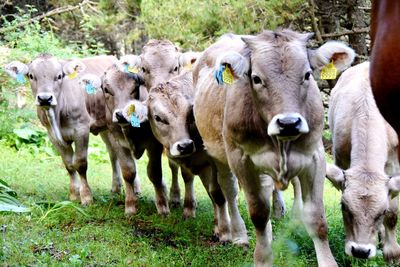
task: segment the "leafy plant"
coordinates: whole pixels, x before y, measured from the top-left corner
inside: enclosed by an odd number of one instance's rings
[[[31,210],[30,209],[22,205],[17,199],[17,194],[15,190],[11,189],[7,183],[4,180],[0,179],[0,212],[14,212],[19,213],[28,212]]]

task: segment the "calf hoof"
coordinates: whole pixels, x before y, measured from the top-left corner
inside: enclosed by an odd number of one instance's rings
[[[137,213],[137,207],[135,206],[131,206],[129,207],[125,207],[125,216],[127,217],[131,217]]]
[[[81,196],[81,204],[84,206],[88,206],[93,203],[93,199],[91,195],[87,195],[89,196]]]
[[[383,250],[383,254],[386,261],[391,264],[400,264],[400,246],[397,244],[395,244],[390,247],[387,245],[384,246]]]
[[[165,216],[169,215],[170,211],[168,205],[164,205],[156,204],[157,211],[159,215],[164,216]]]
[[[183,214],[183,218],[185,219],[194,218],[196,217],[196,210],[192,208],[184,208]]]
[[[69,197],[70,201],[79,201],[80,199],[80,198],[79,194],[70,194]]]
[[[246,237],[236,238],[232,239],[232,243],[236,246],[241,247],[247,249],[249,246],[249,242],[246,234]]]
[[[181,205],[181,203],[179,199],[171,199],[170,202],[170,206],[173,208],[179,208]]]

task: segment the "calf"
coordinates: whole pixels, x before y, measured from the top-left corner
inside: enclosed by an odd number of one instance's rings
[[[105,73],[101,76],[86,75],[81,78],[83,87],[89,84],[97,89],[102,90],[103,95],[107,108],[106,116],[110,122],[108,126],[115,139],[121,148],[119,152],[121,158],[126,159],[127,165],[121,164],[122,173],[129,177],[129,188],[127,188],[127,198],[129,194],[130,213],[135,213],[137,210],[137,199],[133,191],[133,184],[136,172],[133,160],[141,157],[146,149],[149,160],[147,167],[148,176],[153,184],[156,192],[156,206],[159,214],[169,214],[169,209],[165,186],[162,179],[161,158],[163,147],[155,138],[150,127],[149,122],[137,119],[135,127],[131,127],[131,121],[125,119],[123,108],[132,102],[139,102],[147,98],[147,92],[145,88],[141,86],[144,82],[140,74],[130,71],[128,65],[118,62],[107,69]],[[136,114],[139,110],[139,107],[137,107]]]
[[[320,69],[331,61],[340,72],[354,60],[354,51],[339,42],[329,42],[316,50],[310,50],[305,47],[311,34],[302,34],[288,30],[275,31],[265,31],[258,35],[243,37],[228,34],[204,51],[194,69],[193,77],[196,90],[194,105],[194,115],[198,129],[208,153],[214,158],[218,171],[218,181],[230,206],[236,202],[237,189],[230,171],[236,176],[245,193],[251,218],[256,230],[256,244],[254,259],[256,266],[272,266],[272,230],[269,218],[270,213],[269,200],[274,184],[281,189],[285,189],[291,179],[297,176],[300,181],[304,205],[302,217],[306,227],[314,242],[319,266],[337,266],[329,247],[327,235],[327,226],[323,206],[323,188],[325,172],[324,150],[321,139],[323,127],[323,106],[317,85],[312,76],[312,68]],[[234,242],[247,242],[246,233],[240,230],[244,229],[243,222],[231,214]]]
[[[177,75],[186,69],[190,69],[192,65],[196,60],[200,53],[192,52],[181,53],[177,47],[167,40],[156,40],[152,39],[143,48],[140,57],[140,61],[141,73],[145,81],[145,85],[148,90],[160,83],[168,81],[171,78]],[[171,161],[168,162],[172,173],[172,182],[170,192],[170,200],[173,205],[179,205],[180,201],[180,191],[178,183],[178,166]],[[193,178],[191,181],[188,176],[184,184],[190,187],[189,184],[193,184]],[[193,194],[191,198],[195,198]]]
[[[46,128],[51,141],[60,154],[70,177],[70,200],[81,199],[82,204],[86,205],[92,203],[92,194],[86,178],[88,141],[90,132],[96,135],[100,133],[109,153],[113,171],[113,181],[112,192],[120,192],[120,172],[116,153],[113,147],[113,141],[108,133],[105,118],[105,104],[100,95],[88,95],[79,87],[77,76],[78,72],[100,74],[117,60],[111,56],[99,56],[91,58],[82,59],[83,65],[76,61],[68,61],[60,60],[48,54],[41,54],[27,65],[17,61],[12,62],[5,67],[6,71],[13,77],[28,77],[37,108],[37,113],[41,122]],[[80,176],[81,186],[77,178],[77,172]],[[74,151],[72,147],[73,142],[76,146]]]
[[[381,115],[378,110],[371,90],[369,76],[369,62],[365,62],[349,69],[343,73],[331,93],[329,109],[329,124],[332,132],[333,146],[333,153],[336,165],[328,165],[327,176],[338,189],[342,190],[342,198],[341,202],[346,236],[345,252],[351,256],[362,258],[373,258],[376,254],[376,234],[383,221],[386,233],[382,236],[384,257],[389,260],[400,259],[400,248],[397,242],[396,233],[396,227],[398,207],[398,197],[392,199],[390,192],[397,191],[400,184],[400,177],[390,177],[399,172],[399,164],[396,152],[398,145],[397,135]]]
[[[192,76],[192,72],[187,72],[174,78],[151,89],[149,94],[148,105],[148,118],[155,137],[165,146],[168,158],[180,166],[182,170],[183,177],[190,176],[192,180],[194,175],[199,175],[204,186],[212,201],[214,206],[215,222],[214,234],[219,236],[220,241],[229,241],[229,220],[224,197],[216,179],[216,169],[211,159],[205,151],[194,121],[193,112],[193,98],[194,94]],[[194,210],[191,206],[196,203],[192,197],[193,186],[190,184],[191,188],[186,188],[185,205],[185,210],[184,215],[194,217]]]

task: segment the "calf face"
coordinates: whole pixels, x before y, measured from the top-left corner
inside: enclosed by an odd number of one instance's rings
[[[169,157],[174,158],[185,157],[193,154],[196,150],[196,146],[195,142],[192,138],[190,132],[194,128],[193,103],[192,97],[188,94],[182,92],[178,87],[180,86],[186,86],[180,83],[169,82],[160,84],[156,87],[152,88],[149,94],[148,106],[149,112],[149,121],[155,136],[163,145],[166,149]],[[187,86],[193,86],[188,84]]]
[[[244,51],[240,54],[236,52],[229,52],[219,57],[216,63],[217,72],[223,65],[231,70],[233,78],[247,82],[248,77],[251,85],[253,99],[259,114],[267,124],[266,129],[269,136],[278,138],[283,141],[293,141],[299,137],[322,127],[322,116],[323,112],[319,97],[319,93],[317,85],[313,78],[313,68],[320,69],[332,60],[339,71],[348,66],[354,60],[354,52],[342,43],[330,42],[313,51],[306,49],[307,42],[311,35],[297,33],[286,29],[279,33],[267,31],[252,37],[241,37],[246,45]]]
[[[73,78],[80,72],[84,70],[84,65],[76,61],[71,61],[66,63],[58,60],[58,59],[48,54],[41,54],[33,60],[27,65],[17,61],[12,62],[5,67],[6,71],[13,77],[17,77],[20,75],[27,76],[32,90],[33,95],[35,98],[35,102],[38,107],[47,108],[56,106],[58,102],[57,101],[60,94],[64,78],[69,77]]]
[[[158,84],[162,82],[166,81],[175,76],[179,74],[180,68],[179,59],[180,61],[180,54],[177,47],[173,45],[170,41],[166,40],[150,40],[143,48],[141,56],[141,63],[143,75],[145,82],[145,86],[149,89]]]
[[[328,165],[327,170],[327,176],[337,188],[342,191],[341,205],[346,235],[346,240],[345,251],[348,255],[360,258],[373,258],[376,254],[376,236],[387,212],[389,212],[389,204],[393,195],[399,191],[400,180],[399,176],[390,177],[383,173],[371,172],[367,172],[356,168],[352,168],[345,171],[334,165]]]

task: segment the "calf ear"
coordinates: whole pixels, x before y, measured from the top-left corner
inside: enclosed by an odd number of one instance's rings
[[[189,51],[190,52],[181,53],[179,56],[179,63],[180,67],[182,67],[187,70],[191,70],[193,65],[201,55],[203,53],[199,52],[195,52]]]
[[[390,178],[388,183],[389,193],[391,194],[392,198],[396,196],[399,193],[400,189],[400,176],[394,176]]]
[[[308,50],[310,63],[313,68],[320,70],[329,63],[332,61],[339,73],[350,67],[350,66],[354,60],[355,56],[355,51],[343,43],[336,41],[329,41],[320,47],[316,50]]]
[[[249,69],[249,62],[247,58],[246,58],[242,55],[236,52],[229,52],[224,54],[217,58],[215,68],[216,72],[220,71],[223,66],[230,68],[231,71],[234,77],[234,79],[239,79],[243,78],[246,73],[248,73]]]
[[[344,186],[345,178],[343,170],[338,167],[335,165],[331,164],[327,164],[326,171],[326,177],[331,181],[335,188],[336,188],[339,190],[343,190]]]
[[[79,83],[82,89],[86,91],[89,94],[95,94],[99,89],[100,91],[101,87],[102,83],[101,78],[96,75],[92,74],[85,74],[80,78]]]
[[[5,72],[13,78],[16,79],[18,78],[18,75],[25,75],[27,74],[29,69],[27,65],[19,61],[13,61],[9,63],[4,67]]]
[[[64,64],[63,69],[64,74],[70,79],[75,79],[78,74],[83,72],[86,68],[86,66],[82,61],[78,60],[71,60]]]
[[[137,74],[140,70],[141,60],[140,56],[134,55],[125,55],[120,58],[118,63],[117,66],[120,70],[124,72]]]

